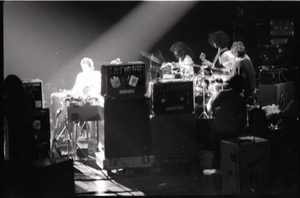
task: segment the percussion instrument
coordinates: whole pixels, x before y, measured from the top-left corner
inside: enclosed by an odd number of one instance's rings
[[[201,105],[206,106],[206,104],[209,100],[213,100],[215,96],[227,86],[227,81],[228,81],[230,77],[229,72],[225,69],[210,68],[210,70],[207,70],[202,68],[202,70],[196,75],[195,75],[193,79],[194,83],[194,96],[198,98],[201,96],[203,104]],[[204,108],[202,113],[200,117],[208,118],[208,116]]]
[[[140,54],[151,61],[155,62],[159,64],[160,64],[163,62],[161,61],[156,57],[154,55],[144,51],[140,50],[140,52],[139,50]]]

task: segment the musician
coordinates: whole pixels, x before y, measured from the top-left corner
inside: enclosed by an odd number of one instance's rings
[[[235,63],[234,61],[233,67],[231,72],[231,76],[233,76],[237,74],[243,76],[245,80],[245,85],[244,96],[248,104],[252,105],[254,104],[255,90],[256,86],[255,71],[252,62],[249,57],[246,53],[246,50],[244,45],[242,41],[237,41],[232,44],[232,45],[231,49],[232,53],[236,58]]]
[[[82,72],[81,72],[77,75],[75,84],[71,91],[72,95],[76,98],[80,98],[84,100],[91,98],[99,98],[101,90],[101,75],[100,71],[95,71],[94,68],[94,64],[92,59],[87,57],[85,57],[81,60],[80,64],[82,69]]]
[[[212,62],[206,59],[206,54],[202,52],[199,57],[202,61],[202,65],[205,65],[214,68],[224,68],[229,71],[231,68],[234,60],[234,56],[232,55],[230,50],[228,48],[229,42],[229,38],[227,34],[223,31],[219,30],[209,34],[208,42],[212,47],[217,49],[218,50],[216,55],[213,61]]]
[[[213,120],[212,125],[212,130],[210,136],[210,143],[211,149],[215,151],[215,159],[214,164],[215,168],[219,168],[220,150],[220,142],[222,139],[229,138],[238,137],[241,133],[246,127],[246,103],[244,98],[242,95],[243,90],[245,81],[243,77],[239,75],[235,75],[229,79],[228,84],[228,88],[221,91],[210,99],[207,105],[208,114],[213,115],[215,119]]]
[[[102,96],[101,98],[101,72],[94,69],[94,64],[92,59],[87,57],[83,57],[85,58],[82,58],[80,63],[82,70],[82,72],[81,72],[77,75],[75,84],[72,90],[71,91],[71,95],[75,98],[80,101],[84,104],[89,104],[87,103],[103,106],[104,104],[104,100]],[[89,129],[91,138],[95,138],[95,122],[93,121],[88,121],[87,130]],[[78,131],[77,131],[75,139],[75,141],[78,136]],[[101,113],[100,111],[99,114]]]
[[[176,42],[171,46],[170,51],[174,56],[178,62],[167,63],[163,63],[162,67],[160,68],[163,69],[168,68],[169,70],[180,69],[180,72],[185,76],[193,76],[194,72],[194,69],[193,64],[194,66],[193,58],[194,56],[192,51],[186,43],[179,41],[180,42]]]

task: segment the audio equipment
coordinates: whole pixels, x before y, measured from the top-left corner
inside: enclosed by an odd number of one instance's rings
[[[100,133],[99,135],[100,139],[101,149],[104,150],[105,157],[106,159],[115,158],[138,157],[145,156],[149,155],[151,148],[150,141],[150,133],[149,98],[126,98],[124,99],[105,99],[104,108],[104,127],[99,127]]]
[[[285,109],[288,104],[291,100],[295,98],[295,82],[291,81],[288,82],[276,84],[259,84],[259,103],[261,107],[268,105],[273,105],[271,104],[279,105],[279,109],[281,110]]]
[[[152,96],[152,105],[151,103],[152,112],[156,115],[178,114],[181,113],[189,113],[194,112],[194,102],[193,85],[193,81],[170,81],[168,82],[158,82],[153,85]]]
[[[23,79],[25,80],[22,80],[24,88],[26,93],[32,94],[33,98],[34,96],[35,103],[35,107],[39,109],[43,108],[43,83],[42,81],[38,79],[29,80]]]
[[[36,109],[33,116],[33,124],[32,124],[35,143],[35,147],[38,158],[42,158],[47,157],[50,150],[50,117],[49,108],[44,108],[46,109]]]
[[[101,80],[101,94],[106,98],[120,98],[139,97],[143,97],[145,93],[145,84],[146,80],[145,69],[145,64],[142,62],[128,62],[130,63],[114,64],[102,65],[101,70],[102,79]]]
[[[259,69],[259,80],[261,84],[275,84],[279,83],[284,82],[286,81],[287,73],[288,71],[287,66],[281,65],[262,65],[258,67]]]
[[[192,160],[197,158],[197,152],[198,148],[197,144],[196,123],[196,115],[192,113],[188,113],[184,114],[163,115],[155,116],[151,117],[151,129],[152,143],[153,153],[157,160],[161,162],[170,161],[168,162],[175,161],[188,160]]]

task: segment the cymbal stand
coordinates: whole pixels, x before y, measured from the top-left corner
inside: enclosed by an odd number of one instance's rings
[[[201,84],[203,88],[203,94],[202,92],[203,98],[203,111],[199,117],[199,118],[208,119],[209,117],[206,111],[205,98],[206,94],[206,90],[207,86],[205,82],[204,83],[204,78]]]

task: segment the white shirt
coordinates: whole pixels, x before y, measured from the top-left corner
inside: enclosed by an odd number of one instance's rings
[[[235,61],[235,56],[230,52],[232,51],[228,50],[224,52],[223,52],[221,56],[219,58],[221,64],[225,67],[228,72],[230,72],[231,71]]]
[[[189,55],[186,55],[184,59],[182,60],[180,57],[179,60],[178,65],[184,70],[186,75],[192,75],[194,74],[194,70],[193,65],[194,63],[192,59]]]
[[[72,90],[72,93],[76,96],[74,97],[78,97],[80,96],[84,98],[89,97],[97,97],[100,95],[101,89],[101,75],[100,71],[86,71],[78,74],[76,80],[75,84]]]

